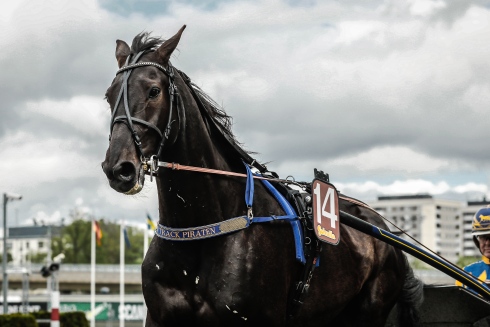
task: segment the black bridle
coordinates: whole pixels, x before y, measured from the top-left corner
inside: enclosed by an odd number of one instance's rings
[[[124,123],[129,129],[132,135],[133,140],[139,153],[141,162],[143,163],[145,172],[148,170],[147,163],[160,160],[161,153],[166,141],[170,134],[172,123],[176,120],[172,120],[173,104],[176,100],[176,91],[174,70],[169,61],[168,68],[154,62],[137,62],[146,51],[143,51],[138,53],[129,64],[129,56],[125,65],[116,72],[116,76],[123,72],[123,79],[119,93],[116,101],[111,119],[110,134],[109,141],[111,138],[113,128],[116,123]],[[157,68],[165,74],[169,80],[169,87],[168,87],[170,102],[168,122],[163,132],[156,126],[144,120],[132,117],[129,110],[128,93],[128,80],[134,68],[152,66]],[[161,139],[160,145],[157,154],[146,157],[143,152],[141,140],[134,128],[133,123],[138,123],[146,126],[157,132]],[[117,110],[119,106],[121,99],[123,99],[124,111],[124,115],[116,116]],[[154,169],[150,169],[150,175],[153,176]]]
[[[247,163],[263,173],[267,172],[278,178],[277,173],[268,171],[266,166],[261,164],[254,159],[246,152],[231,138],[222,131],[215,120],[209,113],[189,77],[185,73],[173,68],[169,61],[167,68],[154,62],[137,62],[146,51],[142,51],[135,55],[130,63],[130,57],[127,58],[125,65],[116,72],[116,75],[123,73],[123,81],[116,101],[111,119],[110,134],[109,139],[110,141],[113,128],[116,123],[122,123],[126,124],[132,135],[133,140],[139,153],[144,172],[149,173],[150,177],[155,176],[159,166],[162,150],[169,137],[173,121],[172,118],[175,101],[175,106],[183,105],[182,101],[178,101],[179,95],[175,82],[175,77],[174,70],[179,74],[189,89],[198,106],[201,113],[205,121],[218,130],[220,134],[237,154]],[[169,85],[168,89],[170,102],[168,122],[163,132],[156,126],[144,120],[132,117],[129,110],[128,91],[128,81],[133,69],[147,66],[151,66],[155,67],[165,74],[169,80]],[[146,157],[143,152],[141,140],[134,128],[133,123],[138,123],[146,126],[156,131],[161,138],[160,145],[157,154]],[[124,115],[115,116],[122,98],[123,99],[124,111]]]

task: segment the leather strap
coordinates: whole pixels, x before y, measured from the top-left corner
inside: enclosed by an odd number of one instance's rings
[[[116,72],[116,75],[123,73],[123,81],[119,92],[111,119],[110,131],[112,132],[113,128],[116,123],[124,123],[130,131],[139,153],[143,161],[146,162],[146,159],[142,149],[140,138],[134,128],[133,123],[138,123],[146,126],[156,131],[161,138],[160,146],[156,155],[156,158],[160,158],[162,150],[170,134],[172,123],[175,121],[172,119],[174,103],[177,98],[175,94],[176,89],[174,81],[174,77],[173,68],[169,62],[168,69],[154,62],[137,62],[145,52],[143,51],[138,53],[129,64],[130,56],[126,60],[126,64]],[[128,81],[133,69],[146,66],[150,66],[158,68],[162,72],[169,77],[169,86],[168,90],[170,99],[169,116],[167,125],[163,132],[156,126],[148,122],[138,118],[132,117],[129,109],[128,90]],[[117,110],[122,99],[123,103],[125,115],[116,116]],[[111,137],[109,136],[109,141]]]

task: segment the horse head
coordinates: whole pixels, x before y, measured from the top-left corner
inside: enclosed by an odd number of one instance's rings
[[[185,25],[173,36],[164,42],[157,38],[149,38],[147,33],[141,33],[134,38],[131,49],[125,41],[117,40],[115,53],[119,69],[111,85],[107,90],[106,97],[111,109],[110,141],[102,168],[108,179],[111,187],[116,191],[127,194],[136,194],[143,188],[145,172],[148,171],[148,163],[153,158],[157,158],[161,155],[164,148],[175,141],[179,128],[171,128],[179,125],[178,116],[175,112],[176,102],[174,78],[174,70],[169,61],[171,55],[177,46]]]

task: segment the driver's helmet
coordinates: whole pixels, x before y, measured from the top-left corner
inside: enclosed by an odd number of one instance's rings
[[[477,236],[486,234],[490,234],[490,204],[489,206],[482,208],[476,212],[476,213],[473,218],[472,227],[472,234],[473,236]]]

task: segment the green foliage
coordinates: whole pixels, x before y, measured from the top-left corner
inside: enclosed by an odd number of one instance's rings
[[[417,258],[413,258],[413,260],[411,263],[411,267],[414,269],[422,270],[431,269],[431,266]]]
[[[0,326],[5,327],[37,327],[38,325],[36,322],[34,315],[26,314],[28,315],[16,313],[18,314],[14,314],[0,315]]]
[[[41,311],[38,311],[30,313],[32,315],[36,318],[34,319],[50,319],[51,315],[51,313],[47,311],[43,310],[39,310]]]
[[[46,262],[47,254],[45,253],[34,253],[30,255],[30,261],[33,263],[42,263]]]
[[[50,320],[51,316],[51,313],[47,311],[41,310],[40,311],[29,313],[34,316],[37,321],[37,319]],[[38,323],[38,327],[50,327],[51,323],[49,322],[45,322],[47,323],[41,322],[43,323]]]
[[[52,242],[52,252],[54,256],[60,253],[65,253],[65,258],[62,263],[79,264],[88,264],[91,260],[91,248],[92,218],[78,210],[73,210],[70,214],[70,223],[62,228],[60,237],[53,237]],[[120,256],[120,224],[101,219],[98,219],[102,233],[101,246],[96,246],[96,263],[101,264],[118,264]],[[125,263],[130,264],[141,264],[143,255],[143,231],[137,228],[127,227],[128,235],[131,246],[125,248]]]
[[[13,258],[12,260],[12,256],[10,252],[7,252],[7,262],[12,262]],[[4,260],[3,259],[3,253],[0,253],[0,261]]]
[[[457,265],[462,268],[468,265],[477,261],[481,260],[481,256],[462,256],[458,258]]]
[[[89,327],[89,323],[84,312],[68,312],[64,313],[60,313],[60,327],[69,327],[73,326],[80,327]]]
[[[40,311],[27,314],[20,314],[18,313],[14,314],[0,315],[0,327],[48,327],[51,325],[50,322],[37,324],[36,320],[39,319],[49,320],[51,316],[51,313],[47,311]],[[84,312],[79,311],[77,312],[70,312],[60,313],[60,327],[89,327],[89,323],[86,317]]]

